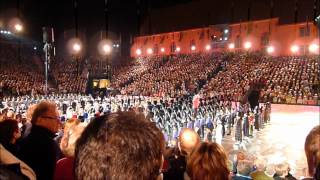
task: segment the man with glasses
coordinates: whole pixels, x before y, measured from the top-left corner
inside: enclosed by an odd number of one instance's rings
[[[55,168],[56,162],[60,155],[60,151],[59,147],[54,140],[55,135],[58,131],[61,126],[59,118],[59,114],[56,106],[54,103],[47,101],[43,101],[37,104],[33,112],[31,121],[32,125],[31,131],[29,135],[24,138],[21,143],[20,156],[21,160],[28,164],[35,172],[38,180],[44,179],[48,180],[53,179]]]

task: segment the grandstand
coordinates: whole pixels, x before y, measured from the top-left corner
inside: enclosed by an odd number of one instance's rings
[[[320,109],[320,69],[319,28],[316,21],[305,20],[285,23],[279,18],[270,17],[266,19],[251,18],[249,4],[247,21],[212,24],[181,29],[185,25],[178,25],[168,32],[155,30],[159,34],[152,34],[151,30],[167,20],[154,25],[150,22],[160,11],[168,12],[171,7],[149,12],[157,2],[141,1],[124,3],[117,7],[117,2],[104,1],[104,31],[93,23],[78,22],[83,15],[94,16],[95,11],[83,13],[81,1],[74,0],[73,7],[74,30],[59,21],[69,22],[70,14],[52,16],[51,9],[47,12],[50,17],[44,21],[54,27],[42,27],[43,38],[41,43],[33,34],[31,27],[38,27],[36,22],[30,23],[20,13],[25,11],[17,0],[17,17],[2,22],[3,14],[11,16],[10,10],[0,14],[0,176],[9,179],[71,179],[111,179],[226,180],[249,179],[259,180],[268,179],[320,179],[320,145],[319,125]],[[125,7],[125,11],[136,6],[138,30],[131,30],[129,34],[108,31],[118,29],[109,20],[115,10]],[[176,6],[177,14],[183,7],[193,13],[192,4],[205,10],[199,3],[210,4],[207,0],[187,2]],[[37,4],[29,5],[27,1],[24,8],[41,7]],[[320,2],[314,1],[315,15]],[[297,14],[299,0],[295,0],[295,10]],[[129,30],[133,26],[128,19],[127,24]],[[113,23],[122,21],[111,17]],[[17,167],[18,171],[13,171],[11,166]],[[235,2],[230,0],[232,9]],[[175,21],[173,16],[168,23]],[[150,8],[143,10],[144,5]]]

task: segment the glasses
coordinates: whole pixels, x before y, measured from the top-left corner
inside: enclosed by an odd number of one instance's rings
[[[45,116],[40,116],[43,118],[51,119],[60,121],[60,118],[59,117],[55,117]]]

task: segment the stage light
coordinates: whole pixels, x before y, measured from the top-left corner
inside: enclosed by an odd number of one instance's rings
[[[162,47],[160,50],[161,52],[165,52],[165,48]]]
[[[154,51],[150,48],[148,48],[147,51],[148,54],[152,54],[153,52]]]
[[[103,46],[103,50],[105,54],[109,54],[110,53],[112,48],[111,47],[109,44],[104,44]]]
[[[291,52],[293,53],[297,53],[299,50],[299,46],[295,45],[292,45],[291,48]]]
[[[72,56],[76,58],[79,58],[81,54],[82,55],[85,50],[83,47],[83,45],[80,39],[78,38],[71,38],[67,43],[67,47],[70,54]]]
[[[268,46],[267,49],[267,53],[272,54],[275,50],[276,49],[272,46]]]
[[[9,31],[7,31],[7,34],[13,34]]]
[[[23,30],[23,26],[19,23],[17,23],[17,25],[16,23],[14,27],[17,32],[21,32]]]
[[[208,51],[212,48],[211,47],[210,45],[206,45],[205,49]]]
[[[179,47],[177,47],[176,50],[178,52],[180,52],[181,48]]]
[[[136,52],[137,55],[141,55],[142,52],[141,49],[137,49]]]
[[[244,48],[248,50],[252,47],[252,43],[248,41],[246,43],[245,41]]]
[[[120,46],[121,45],[117,44],[116,47],[119,48]]]
[[[309,47],[309,52],[311,53],[315,53],[313,54],[319,53],[319,45],[315,44],[311,44]]]
[[[196,46],[192,45],[191,48],[192,51],[196,50]]]
[[[228,46],[229,49],[234,49],[235,48],[235,44],[234,43],[230,43]]]
[[[81,48],[81,47],[80,43],[76,43],[73,45],[73,49],[75,53],[76,53],[80,52]]]
[[[32,48],[35,50],[37,50],[37,47],[35,46]]]
[[[227,41],[228,39],[228,37],[225,37],[224,40]]]
[[[224,31],[225,34],[229,33],[229,31],[230,30],[226,29]]]
[[[104,57],[104,58],[108,58],[106,56],[110,55],[113,50],[116,46],[117,44],[112,43],[110,40],[106,39],[102,39],[98,44],[97,48],[100,55]]]
[[[2,30],[0,32],[2,35],[4,31]]]
[[[220,42],[221,41],[224,39],[220,38]]]

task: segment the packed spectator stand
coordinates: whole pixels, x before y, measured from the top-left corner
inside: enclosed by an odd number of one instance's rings
[[[82,149],[92,151],[89,141],[95,141],[95,138],[85,138],[92,136],[89,130],[94,125],[105,130],[102,124],[96,121],[105,121],[119,117],[135,122],[146,123],[145,136],[143,143],[151,143],[146,140],[159,142],[159,147],[162,142],[160,134],[164,136],[166,148],[163,153],[165,161],[157,165],[164,179],[207,179],[234,179],[244,176],[248,179],[257,179],[255,173],[274,179],[295,178],[289,173],[290,166],[286,162],[269,166],[262,160],[258,158],[253,158],[245,152],[240,151],[235,154],[229,154],[220,146],[225,138],[232,136],[235,140],[235,144],[240,147],[249,143],[254,134],[270,124],[270,103],[280,103],[314,105],[319,104],[319,57],[273,57],[260,54],[224,53],[204,53],[184,55],[141,57],[120,68],[113,68],[112,87],[119,90],[121,94],[116,96],[100,97],[93,97],[84,93],[87,85],[88,73],[103,72],[107,64],[80,64],[68,61],[59,61],[51,66],[53,76],[57,84],[57,92],[45,95],[43,72],[33,64],[24,60],[17,64],[18,58],[13,55],[2,55],[1,64],[1,88],[2,92],[0,129],[9,125],[1,122],[16,121],[18,128],[14,127],[10,138],[17,138],[12,141],[4,140],[0,137],[3,151],[19,158],[12,158],[24,168],[21,175],[30,179],[61,179],[65,173],[67,178],[86,176],[94,178],[91,173],[82,168],[84,161],[88,160],[83,154]],[[261,88],[260,102],[265,104],[261,107],[252,107],[244,101],[251,88]],[[210,158],[222,160],[217,165],[210,164],[210,159],[206,162],[210,168],[203,172],[198,166],[205,166],[191,161],[203,156],[203,148]],[[50,145],[37,154],[29,150],[32,146],[37,147],[35,135],[42,135],[48,138],[38,141],[50,141]],[[186,127],[190,130],[196,140],[189,150],[183,148],[183,139]],[[81,138],[81,144],[75,144],[75,140],[68,142],[75,131],[79,133],[75,138]],[[36,161],[30,158],[40,156],[44,159],[46,155],[51,157],[50,161]],[[139,115],[124,115],[133,112],[142,114],[150,121],[144,122]],[[121,121],[123,125],[132,128],[141,128],[139,124],[127,124]],[[155,179],[158,175],[150,172],[151,176],[145,175],[146,179]],[[108,153],[98,153],[100,158],[110,158]],[[71,147],[71,153],[65,153],[69,142]],[[15,132],[21,132],[20,136],[28,138],[19,142],[19,134]],[[80,135],[87,123],[89,128],[84,131],[84,136]],[[47,124],[42,120],[53,121],[53,124]],[[309,170],[310,177],[317,173]],[[63,131],[60,127],[61,122],[65,125]],[[185,163],[179,171],[179,163]],[[38,108],[39,113],[31,113]],[[135,138],[144,134],[134,134]],[[109,113],[118,114],[115,118]],[[147,133],[155,135],[152,139]],[[60,148],[54,144],[60,142]],[[117,143],[113,146],[124,146]],[[55,132],[58,136],[53,140]],[[105,172],[112,173],[107,168]],[[49,150],[57,148],[54,152]],[[70,129],[67,124],[72,124]],[[110,154],[115,153],[110,149]],[[54,103],[42,101],[48,100]],[[153,126],[158,127],[156,131]]]

